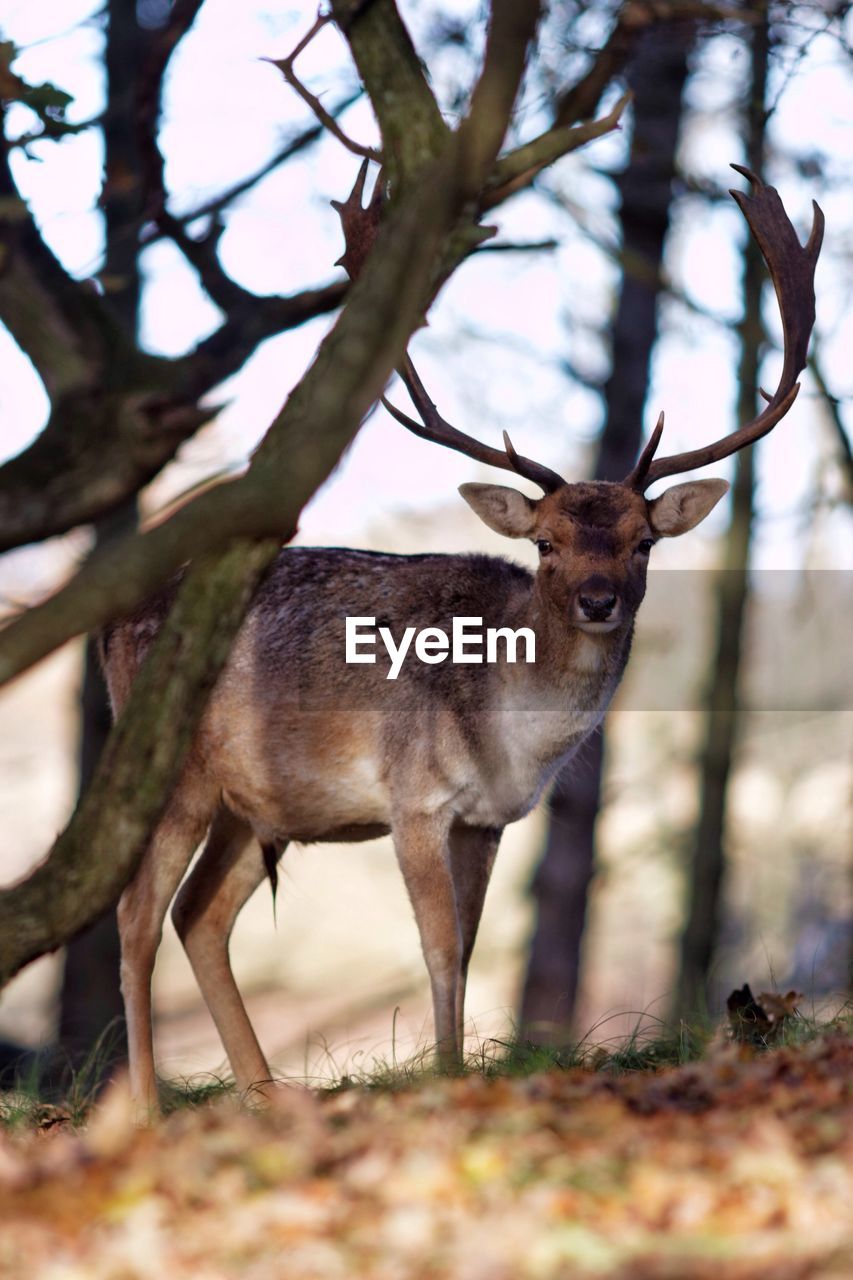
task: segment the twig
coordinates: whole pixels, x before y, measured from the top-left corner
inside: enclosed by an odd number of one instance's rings
[[[839,398],[832,394],[824,376],[821,346],[813,341],[812,353],[808,361],[808,365],[828,413],[831,425],[834,429],[839,455],[839,462],[846,478],[847,502],[853,501],[853,451],[841,415]]]
[[[140,74],[137,95],[137,143],[147,198],[146,215],[157,227],[160,234],[174,242],[197,272],[205,290],[214,302],[227,314],[255,297],[234,281],[222,268],[216,249],[218,236],[216,232],[197,240],[189,236],[183,223],[168,212],[164,162],[157,138],[163,78],[174,49],[191,24],[201,6],[202,0],[179,0],[167,25],[160,34]]]
[[[554,238],[550,238],[541,241],[523,242],[511,242],[507,241],[495,242],[487,242],[474,250],[475,254],[490,253],[523,252],[534,252],[553,251],[559,247],[560,241]]]
[[[277,168],[318,140],[324,133],[323,125],[315,124],[288,139],[262,167],[203,204],[186,213],[173,215],[175,222],[184,227],[200,219],[214,216],[227,208],[237,199],[248,192]],[[331,113],[337,118],[362,97],[363,91],[360,87],[339,103]],[[147,246],[166,236],[166,233],[157,229],[143,239]]]
[[[287,82],[303,100],[323,127],[342,143],[347,150],[361,157],[381,162],[382,158],[381,152],[374,148],[366,147],[349,138],[335,118],[297,77],[294,68],[295,60],[326,24],[332,20],[333,15],[319,13],[313,26],[297,45],[290,55],[282,59],[261,58],[279,69]]]
[[[572,219],[579,233],[623,273],[630,273],[639,279],[645,272],[650,286],[655,283],[654,273],[650,274],[648,266],[635,254],[629,254],[594,228],[579,205],[565,198],[550,185],[540,184],[536,189]],[[668,272],[661,270],[657,276],[658,284],[669,299],[678,303],[693,314],[725,330],[734,331],[738,322],[691,299],[685,291],[677,286]]]
[[[497,163],[478,205],[481,212],[485,212],[531,183],[538,173],[558,159],[590,141],[618,129],[621,117],[632,97],[630,92],[622,95],[609,113],[600,119],[576,126],[556,126],[501,158]]]
[[[162,157],[157,144],[157,130],[161,107],[162,83],[170,60],[176,48],[193,23],[204,0],[176,0],[167,22],[157,34],[138,76],[136,96],[137,142],[139,148],[142,174],[146,191],[151,193],[152,208],[150,216],[156,220],[156,215],[165,205],[165,188]]]

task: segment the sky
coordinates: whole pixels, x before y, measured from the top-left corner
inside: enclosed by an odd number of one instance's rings
[[[590,377],[607,374],[606,353],[597,335],[610,309],[617,273],[595,240],[616,245],[615,193],[605,171],[619,168],[629,137],[630,121],[624,130],[560,161],[551,181],[580,212],[577,222],[532,193],[518,197],[497,213],[501,239],[558,239],[553,253],[492,255],[467,263],[448,284],[411,351],[444,416],[491,443],[507,428],[516,446],[571,478],[582,478],[602,416],[601,400],[591,389],[566,378],[560,364],[566,358]],[[310,115],[265,57],[283,57],[313,22],[316,4],[243,0],[236,20],[233,0],[208,0],[173,61],[166,85],[161,139],[174,212],[186,213],[263,163],[281,140],[310,123]],[[645,415],[648,430],[662,407],[667,411],[666,453],[697,446],[732,427],[737,349],[729,329],[698,311],[732,322],[737,315],[743,221],[735,206],[685,199],[678,208],[667,246],[674,284],[695,307],[666,302]],[[298,162],[291,162],[241,199],[228,218],[220,249],[225,266],[242,285],[261,293],[290,292],[331,279],[342,247],[338,221],[328,202],[347,193],[359,162],[328,138]],[[302,541],[359,543],[369,527],[451,505],[457,484],[488,475],[469,460],[414,439],[379,409],[301,520]],[[807,377],[796,408],[759,449],[755,564],[764,570],[808,563],[853,567],[850,517],[838,512],[812,520],[811,504],[817,470],[825,468],[829,427]],[[804,54],[778,73],[772,86],[774,147],[768,173],[805,239],[812,189],[781,152],[826,153],[835,177],[851,170],[851,81],[835,42],[812,30]],[[154,506],[208,473],[241,466],[309,362],[331,320],[323,318],[265,343],[239,374],[217,390],[218,420],[185,447],[150,495]],[[55,252],[75,275],[88,278],[99,271],[102,228],[96,208],[103,156],[100,134],[95,128],[59,144],[38,144],[15,159],[15,176]],[[89,119],[103,107],[102,30],[92,0],[0,0],[0,34],[21,49],[15,69],[32,83],[50,79],[75,96],[69,119]],[[727,164],[743,159],[733,107],[743,48],[734,38],[718,38],[701,53],[689,93],[694,120],[682,141],[681,162],[695,175],[721,187],[742,184]],[[162,241],[146,249],[142,336],[151,351],[178,355],[216,327],[219,315],[174,247]],[[817,276],[818,322],[828,377],[837,395],[852,395],[848,185],[820,194],[828,220],[827,242]],[[13,456],[42,428],[47,399],[29,363],[0,327],[0,458]],[[331,102],[354,78],[343,40],[328,26],[300,59],[299,74]],[[346,114],[346,129],[364,143],[376,142],[375,126],[363,102]],[[454,51],[433,72],[440,99],[462,63]],[[417,43],[424,36],[424,5],[403,4]],[[535,132],[538,104],[530,98],[520,119],[521,132]],[[459,3],[444,6],[479,25],[480,5]],[[27,129],[33,121],[24,108],[11,110],[10,129]],[[720,532],[726,517],[723,509],[708,522],[707,537]],[[772,291],[767,291],[768,324],[779,335]],[[771,384],[782,359],[769,356],[764,381]]]

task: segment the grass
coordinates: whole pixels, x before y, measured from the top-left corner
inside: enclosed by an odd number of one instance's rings
[[[462,1066],[454,1075],[478,1075],[487,1079],[520,1078],[547,1071],[566,1071],[578,1068],[615,1075],[650,1072],[701,1060],[712,1043],[726,1036],[723,1027],[703,1018],[674,1027],[642,1013],[630,1035],[609,1040],[600,1035],[607,1021],[595,1025],[580,1041],[556,1046],[540,1045],[514,1037],[486,1039],[468,1053]],[[0,1089],[0,1128],[44,1129],[60,1123],[76,1128],[83,1126],[109,1072],[104,1069],[110,1053],[110,1039],[104,1036],[76,1070],[65,1072],[67,1083],[61,1094],[43,1087],[44,1067],[35,1056],[8,1089]],[[327,1095],[354,1089],[375,1092],[401,1092],[446,1075],[435,1064],[433,1046],[424,1045],[403,1061],[374,1058],[366,1065],[338,1072],[330,1085],[326,1080],[318,1087]],[[798,1012],[780,1022],[770,1042],[749,1041],[755,1049],[801,1045],[834,1031],[853,1037],[853,1000],[846,998],[835,1011]],[[238,1097],[233,1080],[212,1073],[160,1083],[160,1101],[164,1113],[206,1106],[225,1097]],[[326,1050],[330,1061],[334,1064],[333,1051]],[[251,1107],[251,1098],[242,1099]]]

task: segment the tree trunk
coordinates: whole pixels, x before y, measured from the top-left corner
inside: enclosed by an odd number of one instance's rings
[[[718,577],[715,634],[715,653],[707,699],[705,738],[700,757],[700,804],[689,874],[686,921],[681,941],[679,974],[674,1005],[674,1016],[688,1020],[715,1010],[718,1001],[708,987],[718,930],[725,870],[725,833],[727,788],[737,741],[740,713],[738,690],[743,626],[748,602],[748,566],[753,517],[754,449],[746,449],[736,455],[731,520],[725,543],[723,570]],[[741,350],[739,369],[738,422],[754,417],[758,397],[760,354],[762,339],[761,302],[764,274],[761,256],[753,237],[747,237],[744,256],[743,317],[739,327]],[[746,114],[747,166],[762,175],[766,116],[765,103],[770,41],[766,17],[752,30],[751,87]]]
[[[110,909],[103,917],[70,941],[65,952],[60,999],[58,1038],[59,1059],[63,1074],[68,1069],[75,1072],[87,1065],[87,1080],[103,1079],[128,1056],[119,977],[120,947],[115,909]],[[86,648],[80,706],[79,780],[78,796],[82,797],[89,785],[110,731],[112,719],[105,684],[96,653],[94,640],[89,639]],[[98,523],[97,543],[102,546],[136,525],[136,504],[134,500]]]
[[[109,282],[109,304],[130,346],[137,347],[141,283],[139,264],[139,230],[144,214],[144,188],[135,136],[138,76],[150,43],[150,33],[138,25],[135,0],[111,0],[108,9],[108,29],[106,46],[107,100],[104,128],[105,152],[105,179],[102,197],[105,221],[105,252],[103,274]],[[119,977],[120,948],[115,909],[110,911],[69,943],[65,954],[60,999],[58,1038],[59,1055],[62,1066],[78,1071],[96,1050],[87,1075],[102,1078],[128,1055]],[[87,643],[80,705],[79,796],[87,790],[112,725],[104,681],[92,639]],[[99,549],[134,530],[137,523],[137,505],[135,497],[96,524],[96,539]]]
[[[695,28],[689,21],[658,25],[639,40],[626,74],[634,96],[634,130],[629,164],[619,182],[622,195],[623,273],[613,333],[611,374],[605,388],[606,418],[594,473],[596,479],[620,480],[631,470],[639,451],[651,353],[657,334],[657,310],[664,242],[668,225],[683,93]],[[522,1036],[540,1043],[560,1043],[570,1039],[579,978],[582,934],[595,855],[595,824],[598,811],[605,740],[603,733],[595,735],[559,775],[551,796],[546,847],[533,882],[536,922],[520,1014]]]

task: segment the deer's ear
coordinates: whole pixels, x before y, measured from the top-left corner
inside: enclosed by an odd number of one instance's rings
[[[668,537],[677,536],[691,530],[705,518],[730,487],[727,481],[716,479],[708,479],[682,483],[669,489],[648,504],[649,521],[653,530],[660,536]]]
[[[537,503],[516,490],[504,486],[476,483],[460,485],[459,492],[472,509],[487,526],[505,536],[519,538],[530,537],[535,524]]]

